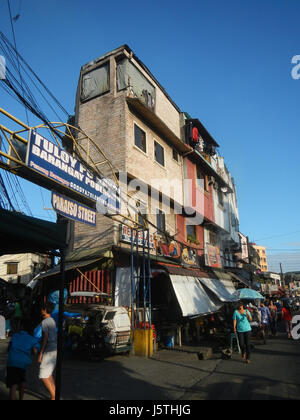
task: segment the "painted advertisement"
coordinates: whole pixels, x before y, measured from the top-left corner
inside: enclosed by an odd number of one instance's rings
[[[205,252],[206,265],[213,268],[222,268],[222,264],[221,260],[219,247],[206,244],[206,254]]]
[[[199,263],[199,257],[197,249],[185,246],[182,246],[181,262],[185,265],[197,266],[201,265]]]
[[[179,244],[174,241],[172,241],[168,244],[162,241],[158,241],[157,246],[157,254],[160,256],[169,257],[173,258],[180,259],[181,255],[181,249],[180,244]]]

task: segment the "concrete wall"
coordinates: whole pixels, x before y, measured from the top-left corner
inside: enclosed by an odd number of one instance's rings
[[[182,205],[183,201],[182,180],[182,159],[179,154],[179,159],[177,163],[173,158],[173,149],[155,130],[141,118],[131,112],[126,101],[128,90],[117,91],[116,60],[121,54],[130,58],[132,62],[156,89],[155,113],[179,138],[180,134],[180,112],[156,81],[142,65],[125,50],[121,48],[112,53],[99,58],[89,66],[84,66],[84,72],[93,70],[109,60],[110,66],[110,91],[86,102],[82,103],[79,96],[81,79],[79,79],[78,92],[76,102],[76,122],[85,133],[92,138],[105,154],[117,171],[129,174],[133,177],[142,180],[147,186],[151,185],[153,179],[173,182],[175,178],[179,180],[175,189],[171,187],[172,197]],[[95,247],[118,243],[118,224],[100,215],[97,218],[97,228],[92,228],[83,224],[75,223],[74,233],[75,237],[75,250],[79,247]],[[134,143],[134,123],[146,132],[147,140],[147,150],[146,154],[136,147]],[[165,155],[165,167],[155,161],[154,154],[154,140],[163,146]],[[166,219],[170,231],[175,232],[176,226],[174,214],[169,214]],[[160,192],[168,194],[165,184],[159,185],[156,181],[155,185]],[[152,222],[156,223],[156,218],[148,202],[149,216]],[[106,166],[105,176],[110,176],[110,172]],[[158,203],[151,207],[159,208]]]
[[[40,271],[45,269],[46,257],[42,257],[38,255],[34,254],[30,254],[25,254],[5,255],[0,257],[0,278],[6,281],[16,283],[19,276],[21,283],[26,284]],[[18,263],[18,267],[16,275],[11,274],[7,274],[7,263],[11,262]],[[35,263],[36,265],[36,271],[34,271]]]

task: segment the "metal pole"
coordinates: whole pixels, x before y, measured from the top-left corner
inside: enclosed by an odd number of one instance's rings
[[[283,275],[282,263],[280,263],[280,270],[281,276],[281,280],[283,287],[285,287],[284,274]]]
[[[133,233],[133,229],[131,229],[131,322],[132,334],[131,347],[131,351],[132,355],[135,355],[134,346],[134,319],[135,313],[134,315],[135,287],[135,281],[134,260],[134,246]]]
[[[145,230],[143,226],[143,233],[142,231],[143,237],[142,235],[143,243],[143,295],[144,303],[143,301],[144,311],[144,330],[146,330],[146,277],[145,262],[146,264],[145,257]]]
[[[139,294],[140,292],[139,287],[140,283],[139,256],[139,238],[138,240],[139,231],[137,227],[136,232],[136,275],[135,273],[137,281],[136,282],[136,305],[137,317],[136,315],[137,328],[139,328]]]
[[[55,400],[60,400],[61,396],[61,384],[62,370],[63,348],[63,325],[64,303],[64,299],[65,277],[65,254],[67,250],[63,249],[60,251],[61,255],[61,272],[60,270],[61,278],[60,286],[59,301],[59,308],[58,327],[57,354],[56,377],[56,391]]]
[[[148,237],[147,241],[148,249],[148,290],[149,308],[149,323],[151,329],[152,327],[152,316],[151,311],[152,311],[151,292],[151,272],[150,253],[150,231],[148,228]]]

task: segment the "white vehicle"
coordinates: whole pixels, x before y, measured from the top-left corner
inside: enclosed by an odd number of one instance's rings
[[[126,308],[122,307],[116,307],[98,304],[73,304],[67,306],[68,311],[82,314],[82,326],[84,330],[88,330],[101,331],[101,334],[104,340],[106,350],[111,354],[118,353],[127,352],[130,350],[131,336],[131,322]],[[93,292],[73,292],[69,297],[95,297],[101,295]],[[78,316],[75,321],[78,323]]]

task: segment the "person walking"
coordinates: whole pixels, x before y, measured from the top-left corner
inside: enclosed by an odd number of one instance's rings
[[[235,311],[233,315],[233,327],[234,333],[237,333],[240,346],[242,353],[242,358],[248,364],[250,363],[251,351],[251,333],[252,329],[250,323],[253,320],[249,311],[245,309],[243,303],[240,303]]]
[[[9,347],[9,351],[7,363],[7,373],[6,382],[7,386],[10,390],[10,394],[9,396],[10,400],[17,400],[17,389],[19,392],[19,400],[23,400],[25,391],[26,377],[26,369],[30,366],[32,361],[31,357],[32,353],[37,354],[40,347],[38,341],[32,335],[31,325],[30,321],[22,320],[20,331],[13,334]]]
[[[54,306],[52,303],[48,302],[42,309],[41,313],[43,318],[42,325],[42,338],[41,349],[38,358],[38,363],[40,363],[40,368],[39,377],[50,394],[51,400],[55,400],[55,394],[56,390],[53,375],[56,366],[57,354],[57,338],[56,325],[55,321],[51,316]]]
[[[270,326],[271,332],[273,336],[276,336],[277,332],[277,327],[278,317],[277,308],[274,303],[275,302],[271,301],[270,302],[269,308],[271,316],[271,321]]]
[[[290,309],[288,305],[287,304],[283,304],[285,305],[282,308],[282,318],[285,323],[286,331],[289,339],[292,338],[292,314]]]
[[[261,302],[260,308],[261,316],[261,324],[264,330],[265,336],[268,336],[269,328],[271,321],[271,314],[269,308],[265,306],[264,302]]]

